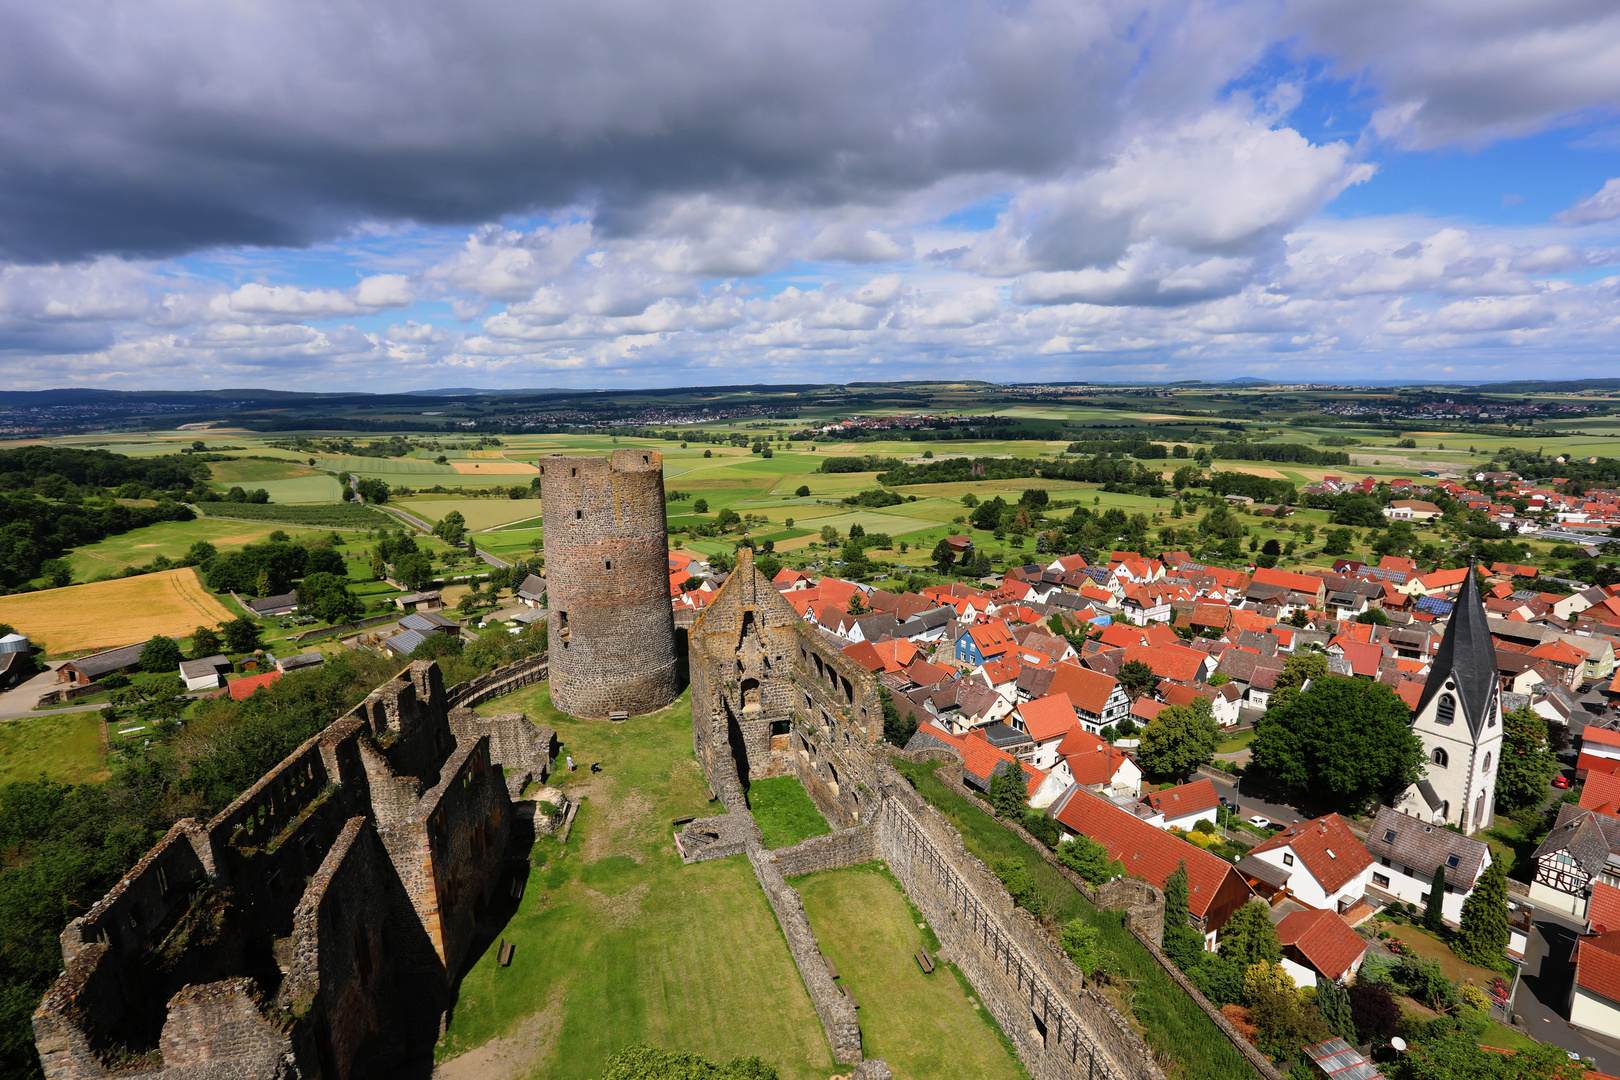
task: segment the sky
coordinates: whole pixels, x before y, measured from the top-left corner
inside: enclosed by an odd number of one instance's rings
[[[439,388],[635,387],[847,380],[1152,381],[1249,377],[1326,383],[1620,377],[1620,5],[1608,0],[832,0],[795,4],[756,0],[315,0],[228,4],[178,0],[58,0],[0,6],[0,388],[395,390]]]

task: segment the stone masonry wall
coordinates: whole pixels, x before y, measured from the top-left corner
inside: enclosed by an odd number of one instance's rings
[[[836,986],[827,967],[797,891],[787,884],[770,853],[757,844],[750,843],[747,855],[781,928],[806,989],[827,1033],[835,1063],[854,1064],[862,1060],[861,1035],[855,1008]]]
[[[549,603],[548,630],[552,700],[557,707],[575,716],[604,717],[617,709],[640,715],[664,708],[679,691],[672,611],[669,598],[667,532],[661,455],[651,450],[615,450],[610,458],[550,455],[540,460],[545,551]]]
[[[1011,1040],[1034,1080],[1163,1080],[1143,1042],[1099,993],[1083,986],[1083,977],[1025,911],[1016,908],[991,871],[965,850],[960,835],[892,770],[883,785],[883,801],[876,821],[880,854],[942,941],[943,951],[964,973]]]
[[[173,1070],[176,1075],[207,1077],[268,1077],[276,1075],[280,1059],[289,1047],[289,1038],[265,1018],[260,1011],[256,984],[249,978],[240,978],[198,986],[187,986],[168,1001],[168,1016],[159,1045],[166,1072]]]
[[[877,839],[875,831],[867,826],[857,826],[822,836],[809,838],[796,845],[771,851],[769,855],[784,877],[792,877],[810,873],[841,869],[877,859]]]
[[[456,684],[447,691],[447,703],[452,710],[463,707],[470,709],[487,701],[548,680],[549,676],[549,661],[546,653],[511,663],[468,681]]]

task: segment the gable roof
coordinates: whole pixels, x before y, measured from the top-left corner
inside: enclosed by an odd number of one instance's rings
[[[259,690],[279,680],[282,676],[282,671],[276,670],[257,675],[241,678],[231,681],[227,684],[229,696],[233,700],[239,701],[244,700]]]
[[[1118,683],[1116,679],[1106,673],[1086,668],[1071,662],[1056,664],[1047,692],[1065,694],[1072,704],[1096,716],[1101,716]]]
[[[1076,725],[1078,718],[1067,694],[1059,693],[1024,703],[1018,706],[1018,712],[1030,737],[1037,742],[1060,737]]]
[[[1252,848],[1250,854],[1255,855],[1289,847],[1327,894],[1335,892],[1373,864],[1373,858],[1339,815],[1330,814],[1323,817],[1292,825]]]
[[[1279,945],[1295,948],[1321,975],[1337,982],[1366,951],[1369,944],[1335,912],[1324,910],[1302,910],[1289,913],[1276,926]]]
[[[1216,807],[1219,802],[1219,797],[1210,779],[1199,779],[1191,782],[1142,796],[1141,802],[1164,814],[1167,819],[1182,817]]]
[[[1611,931],[1601,935],[1579,939],[1575,969],[1575,983],[1580,987],[1612,1001],[1620,1001],[1620,931]]]
[[[1620,818],[1620,775],[1589,769],[1584,783],[1579,804],[1580,808],[1590,810],[1613,817]],[[1620,930],[1620,922],[1614,928]]]
[[[1449,677],[1454,680],[1472,736],[1476,741],[1485,723],[1485,716],[1498,685],[1498,673],[1495,648],[1475,575],[1470,572],[1464,576],[1461,589],[1438,650],[1435,655],[1423,693],[1414,712],[1421,712],[1442,689]]]
[[[1465,891],[1471,889],[1485,868],[1489,850],[1486,843],[1384,806],[1379,808],[1364,845],[1373,858],[1389,858],[1423,874],[1430,874],[1436,867],[1445,866],[1447,883]]]
[[[1620,930],[1620,889],[1601,881],[1593,881],[1587,916],[1588,925],[1592,933],[1599,934]]]
[[[1207,655],[1190,649],[1176,646],[1151,647],[1144,645],[1133,645],[1124,650],[1124,662],[1139,661],[1146,664],[1160,678],[1167,678],[1182,682],[1194,681],[1203,665]]]
[[[1050,815],[1072,831],[1084,835],[1107,848],[1110,858],[1120,861],[1127,874],[1146,880],[1160,888],[1183,860],[1187,866],[1189,911],[1198,918],[1205,917],[1228,875],[1236,875],[1231,865],[1213,854],[1152,825],[1076,784],[1063,794],[1051,807]]]
[[[1057,752],[1067,765],[1074,782],[1087,787],[1110,784],[1130,759],[1127,754],[1086,731],[1083,727],[1075,724],[1058,744]]]

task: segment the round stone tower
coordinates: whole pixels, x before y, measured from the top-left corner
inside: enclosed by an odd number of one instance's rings
[[[661,454],[650,450],[619,449],[608,458],[553,455],[540,459],[552,701],[562,711],[584,717],[604,717],[617,710],[641,715],[667,706],[678,693],[676,650],[669,586],[667,531]]]

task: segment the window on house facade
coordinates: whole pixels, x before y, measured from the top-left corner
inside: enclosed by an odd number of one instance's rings
[[[1282,857],[1283,866],[1293,866],[1295,862],[1295,858],[1292,854],[1286,853]]]
[[[1386,875],[1375,873],[1372,876],[1372,881],[1376,886],[1387,888],[1390,883],[1390,878]]]
[[[1431,754],[1431,760],[1433,764],[1443,768],[1447,767],[1448,763],[1448,756],[1446,751],[1442,748],[1436,747]]]
[[[1490,771],[1492,760],[1492,756],[1488,751],[1483,759],[1482,772],[1488,773]]]

